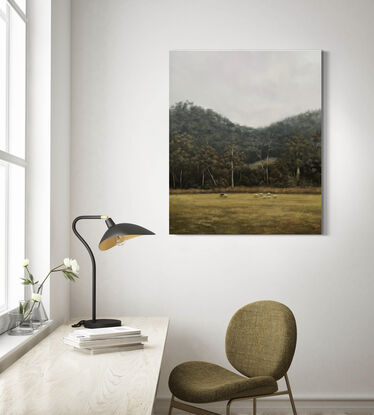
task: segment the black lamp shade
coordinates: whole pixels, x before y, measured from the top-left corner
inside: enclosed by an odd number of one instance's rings
[[[106,222],[108,229],[103,236],[99,244],[99,250],[107,250],[117,245],[121,244],[127,240],[138,236],[147,235],[154,235],[153,232],[145,228],[135,224],[127,223],[115,224],[112,219],[108,218]]]

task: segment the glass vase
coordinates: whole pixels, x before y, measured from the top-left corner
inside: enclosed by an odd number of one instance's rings
[[[42,300],[38,302],[33,303],[35,304],[34,305],[31,316],[31,320],[33,327],[37,329],[38,328],[43,325],[48,321],[48,316],[45,310]],[[42,295],[42,290],[43,289],[39,290],[40,284],[36,284],[32,286],[32,291],[34,294],[38,294]]]
[[[9,314],[9,319],[8,334],[14,336],[18,336],[31,335],[34,330],[33,324],[31,320],[31,314],[29,308],[28,309],[30,302],[21,301],[18,309],[10,312]],[[20,311],[24,309],[24,312]]]

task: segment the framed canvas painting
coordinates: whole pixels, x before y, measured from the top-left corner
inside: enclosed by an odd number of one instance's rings
[[[170,55],[169,150],[169,172],[170,234],[320,234],[322,218],[321,199],[322,160],[321,129],[321,51],[311,50],[299,51],[171,51]]]

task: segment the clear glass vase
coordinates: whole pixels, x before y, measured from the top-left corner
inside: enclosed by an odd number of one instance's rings
[[[31,320],[31,315],[29,306],[30,302],[21,301],[18,309],[9,313],[9,319],[8,334],[14,336],[23,336],[32,334],[34,330],[33,324]]]
[[[45,310],[42,300],[38,302],[33,303],[35,304],[34,305],[31,316],[31,321],[34,328],[38,328],[43,325],[48,321],[48,316]],[[32,286],[32,291],[34,294],[38,294],[42,295],[42,289],[38,292],[40,285],[41,284],[36,284]]]

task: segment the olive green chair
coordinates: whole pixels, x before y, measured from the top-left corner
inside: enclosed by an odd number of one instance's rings
[[[214,364],[200,361],[194,361],[182,363],[173,369],[169,378],[169,387],[172,394],[169,413],[171,415],[174,407],[198,415],[218,415],[210,411],[190,405],[189,403],[208,403],[222,401],[228,401],[226,407],[226,415],[230,415],[230,407],[233,401],[245,399],[253,399],[253,415],[256,415],[256,399],[260,398],[288,394],[294,415],[297,414],[287,373],[295,352],[297,332],[295,319],[290,309],[281,303],[270,301],[259,301],[247,305],[238,310],[232,318],[227,329],[225,345],[227,358],[231,364],[241,375]],[[287,390],[283,391],[278,391],[277,379],[285,378]]]

